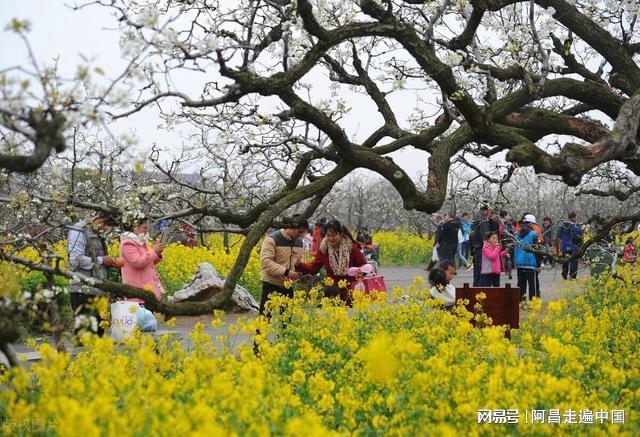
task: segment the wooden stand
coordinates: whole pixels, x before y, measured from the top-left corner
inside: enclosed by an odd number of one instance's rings
[[[508,283],[503,287],[470,287],[468,283],[464,283],[462,287],[456,289],[456,303],[460,300],[466,299],[470,302],[465,306],[467,310],[476,315],[475,305],[478,303],[477,296],[480,293],[484,293],[487,297],[482,303],[483,312],[492,319],[492,326],[497,326],[506,325],[505,337],[510,339],[510,329],[519,329],[519,312],[520,292],[519,288],[514,288]]]

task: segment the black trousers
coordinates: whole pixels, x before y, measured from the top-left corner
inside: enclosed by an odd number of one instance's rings
[[[533,297],[540,297],[540,293],[539,289],[538,278],[536,269],[530,269],[518,268],[517,270],[518,286],[520,290],[520,295],[521,301],[525,301],[526,297],[527,287],[529,292],[529,300],[533,299]]]
[[[457,249],[457,244],[452,244],[454,245],[440,245],[439,248],[438,252],[440,257],[440,261],[448,260],[452,262],[456,261],[455,260],[455,256]]]
[[[259,309],[259,315],[264,315],[266,303],[269,301],[270,297],[273,293],[280,294],[289,297],[293,297],[293,289],[288,289],[281,287],[263,281],[263,287],[262,291],[260,304]],[[254,354],[260,355],[260,349],[258,345],[254,339],[253,348]],[[271,318],[271,312],[265,316],[269,319]],[[259,330],[256,330],[256,336],[261,334]],[[286,326],[283,322],[282,327],[283,328]]]
[[[482,251],[482,247],[477,248],[473,248],[473,287],[481,286],[481,277]]]
[[[277,293],[289,297],[293,297],[293,289],[287,289],[263,281],[263,286],[260,304],[259,310],[259,314],[262,315],[264,314],[265,307],[272,293]]]
[[[555,262],[552,257],[553,256],[548,255],[544,255],[542,259],[542,264],[547,263],[552,266],[555,266]],[[549,245],[545,245],[544,248],[545,250],[549,251],[551,247]]]
[[[578,265],[578,260],[574,260],[572,261],[563,263],[562,268],[562,277],[567,280],[569,276],[572,279],[576,279],[577,275]]]
[[[97,334],[102,337],[104,333],[104,328],[100,326],[102,319],[99,313],[96,309],[91,307],[96,296],[89,295],[81,293],[70,293],[71,306],[75,315],[84,315],[88,317],[93,316],[96,318],[98,326]],[[74,329],[74,334],[78,335],[80,329]]]
[[[500,274],[494,273],[490,273],[492,274],[482,274],[481,277],[481,281],[480,286],[483,287],[500,287]]]

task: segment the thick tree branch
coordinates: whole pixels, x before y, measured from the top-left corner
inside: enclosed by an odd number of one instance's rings
[[[451,99],[457,108],[473,128],[482,130],[485,126],[485,120],[482,112],[473,99],[466,91],[460,88],[450,67],[440,61],[433,48],[418,35],[412,26],[399,21],[389,14],[373,0],[361,0],[360,5],[363,12],[378,20],[382,23],[392,25],[395,31],[393,36],[414,58],[427,75],[437,82],[443,93]]]
[[[448,42],[443,44],[451,50],[462,50],[469,46],[472,42],[486,10],[482,4],[482,0],[472,0],[473,9],[471,14],[462,33]]]
[[[353,64],[367,92],[377,106],[379,112],[382,116],[388,128],[398,131],[400,130],[396,117],[392,109],[386,100],[384,95],[374,81],[370,77],[364,68],[357,54],[357,50],[354,44],[352,51],[353,59]]]
[[[71,280],[78,280],[83,284],[93,288],[98,288],[117,298],[136,298],[143,299],[145,303],[145,307],[154,312],[158,312],[170,316],[201,315],[210,313],[215,309],[221,308],[226,299],[219,299],[219,293],[210,300],[202,303],[190,302],[169,304],[157,300],[153,294],[146,290],[139,288],[106,280],[89,277],[79,273],[37,262],[21,257],[4,253],[0,250],[0,260],[9,262],[26,267],[33,270],[64,277]]]
[[[551,155],[545,152],[529,141],[512,132],[501,131],[502,136],[497,143],[510,143],[511,149],[507,155],[507,160],[522,165],[532,165],[536,171],[562,176],[565,182],[569,185],[575,186],[579,184],[583,175],[588,171],[602,163],[614,160],[619,160],[629,154],[629,149],[634,150],[638,147],[636,143],[640,118],[640,91],[621,106],[614,130],[611,134],[590,146],[569,143],[564,146],[558,155]],[[519,141],[518,145],[513,143]]]
[[[513,112],[517,111],[522,107],[537,99],[558,96],[563,96],[593,106],[615,120],[621,107],[625,100],[608,89],[592,82],[583,81],[567,78],[547,80],[537,96],[532,95],[526,86],[505,96],[495,102],[491,107],[490,116],[495,120],[499,119]]]
[[[617,189],[604,190],[594,189],[582,189],[576,192],[576,196],[588,194],[603,197],[608,197],[612,196],[621,201],[622,202],[626,201],[636,193],[640,192],[640,186],[637,186],[625,191]]]
[[[49,118],[45,112],[32,111],[25,120],[29,127],[34,131],[31,135],[20,131],[24,135],[33,143],[34,147],[33,153],[27,156],[0,154],[0,167],[8,170],[14,172],[28,173],[36,170],[41,167],[53,151],[61,152],[65,149],[66,145],[64,137],[64,131],[66,123],[66,117],[60,113],[53,113]]]
[[[536,140],[544,136],[551,134],[559,134],[575,136],[591,143],[595,143],[607,135],[609,131],[598,123],[590,120],[567,116],[549,110],[530,108],[524,108],[522,111],[512,113],[498,121],[505,125],[522,129],[533,130],[535,135]]]
[[[578,11],[575,7],[565,0],[535,0],[536,3],[546,8],[552,7],[554,10],[553,17],[572,31],[579,36],[601,55],[610,62],[616,72],[625,76],[628,80],[630,86],[624,86],[623,91],[629,95],[635,94],[640,88],[640,69],[629,54],[615,38],[608,32],[588,17]]]
[[[576,73],[587,79],[608,87],[608,83],[603,79],[586,68],[583,64],[579,63],[575,57],[571,52],[571,47],[573,39],[569,38],[563,42],[552,33],[550,35],[554,45],[554,52],[560,55],[571,72]]]

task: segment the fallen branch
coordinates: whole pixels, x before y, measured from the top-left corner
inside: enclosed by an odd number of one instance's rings
[[[33,261],[14,255],[10,255],[0,251],[0,259],[5,261],[24,266],[30,269],[64,277],[70,280],[79,281],[85,285],[102,290],[113,297],[120,298],[136,298],[143,299],[145,303],[145,307],[151,311],[160,313],[170,317],[175,316],[191,316],[207,314],[211,313],[215,309],[220,309],[226,301],[216,295],[210,300],[206,302],[190,302],[170,304],[157,300],[153,294],[144,289],[97,278],[89,277],[79,273]]]

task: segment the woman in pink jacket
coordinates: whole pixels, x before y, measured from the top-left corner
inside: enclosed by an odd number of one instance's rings
[[[492,231],[487,237],[484,243],[482,251],[481,276],[481,281],[480,286],[489,287],[500,287],[501,259],[507,251],[503,251],[499,243],[498,234]]]
[[[125,232],[121,238],[120,254],[124,261],[124,265],[121,270],[123,283],[129,285],[141,288],[150,289],[158,300],[164,292],[158,273],[155,266],[162,260],[162,253],[164,249],[164,245],[160,243],[154,243],[153,247],[149,248],[147,244],[149,238],[147,233],[150,225],[150,220],[146,219],[137,225],[133,226],[130,232]],[[141,302],[141,299],[131,299],[129,300]]]

